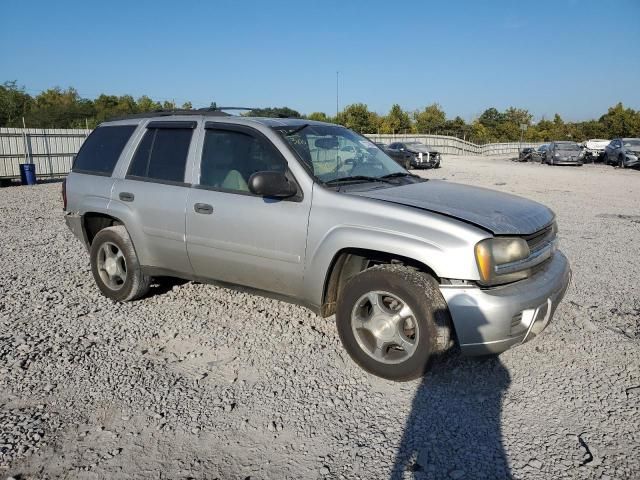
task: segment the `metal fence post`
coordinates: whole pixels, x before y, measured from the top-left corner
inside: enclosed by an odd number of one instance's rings
[[[45,130],[43,130],[43,134],[45,148],[48,161],[49,172],[49,176],[53,178],[53,169],[52,160],[51,158],[48,132]]]

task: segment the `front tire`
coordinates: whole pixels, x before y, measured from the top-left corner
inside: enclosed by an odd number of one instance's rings
[[[347,352],[360,367],[377,376],[396,381],[406,381],[420,377],[427,371],[433,356],[441,353],[450,348],[452,335],[447,305],[439,290],[437,282],[430,275],[408,267],[397,265],[379,265],[359,273],[349,280],[338,299],[336,315],[338,333]]]
[[[125,227],[121,225],[101,229],[92,241],[90,252],[91,267],[94,279],[102,294],[108,298],[120,302],[130,301],[141,297],[148,292],[151,278],[142,272],[133,244]]]

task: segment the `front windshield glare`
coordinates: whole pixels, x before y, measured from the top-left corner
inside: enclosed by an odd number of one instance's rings
[[[282,127],[278,128],[283,137],[296,152],[316,178],[323,183],[349,177],[374,177],[378,178],[395,173],[407,172],[389,157],[377,146],[366,138],[350,130],[340,126],[322,125],[308,125],[303,127]]]

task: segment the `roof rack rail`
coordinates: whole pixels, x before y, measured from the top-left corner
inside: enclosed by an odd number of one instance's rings
[[[255,110],[258,108],[256,107],[221,107],[215,106],[217,107],[206,107],[198,109],[198,110],[205,111],[214,111],[233,110],[241,110],[248,111]]]

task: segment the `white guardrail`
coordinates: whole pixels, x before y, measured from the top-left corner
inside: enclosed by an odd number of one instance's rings
[[[499,155],[518,154],[520,148],[531,147],[537,147],[543,144],[543,142],[535,143],[526,142],[494,143],[480,145],[456,137],[441,135],[411,134],[394,135],[388,134],[366,134],[365,136],[375,142],[381,142],[387,144],[395,142],[406,142],[417,141],[429,145],[443,154],[466,155]]]
[[[36,173],[38,177],[52,177],[65,175],[70,171],[74,157],[91,130],[83,129],[0,128],[0,178],[20,178],[19,163],[32,163],[36,165]],[[468,155],[498,155],[517,154],[520,147],[537,147],[541,143],[494,143],[479,145],[452,136],[410,134],[404,135],[366,134],[367,137],[376,142],[391,143],[395,142],[418,141],[433,147],[443,154]]]

